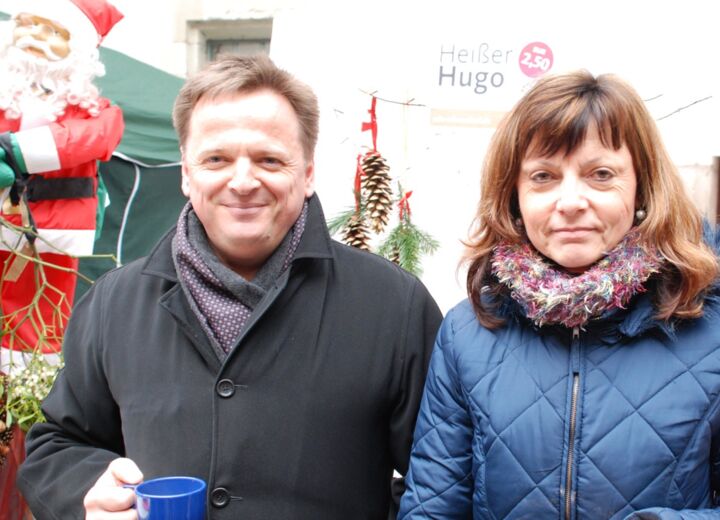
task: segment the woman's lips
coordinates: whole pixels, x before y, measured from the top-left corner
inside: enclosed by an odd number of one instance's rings
[[[560,238],[565,239],[581,239],[586,237],[595,231],[593,228],[581,227],[575,227],[571,228],[569,227],[567,228],[559,228],[554,230],[553,234]]]

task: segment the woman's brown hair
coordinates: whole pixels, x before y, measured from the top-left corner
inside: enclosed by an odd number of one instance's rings
[[[605,74],[595,77],[586,70],[548,76],[540,80],[528,91],[505,117],[496,130],[485,158],[480,200],[467,245],[469,249],[464,260],[468,263],[467,291],[479,321],[488,328],[496,328],[504,322],[480,296],[484,287],[499,289],[490,272],[490,259],[493,249],[501,240],[520,241],[525,239],[514,223],[519,216],[516,184],[522,160],[532,145],[534,153],[550,156],[558,152],[571,153],[582,143],[589,128],[597,127],[604,146],[617,150],[624,144],[629,148],[637,178],[636,208],[642,208],[647,216],[637,227],[646,244],[656,245],[665,260],[665,266],[655,281],[656,318],[662,319],[699,317],[702,313],[704,292],[720,273],[716,254],[703,241],[702,216],[688,196],[676,169],[662,143],[658,129],[640,97],[632,87],[614,75]]]

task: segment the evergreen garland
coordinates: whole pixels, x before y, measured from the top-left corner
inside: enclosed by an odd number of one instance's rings
[[[358,154],[353,191],[356,205],[343,211],[328,222],[329,231],[331,235],[339,234],[342,241],[353,247],[381,255],[408,271],[418,276],[422,273],[422,256],[437,251],[439,243],[430,235],[413,224],[408,200],[413,191],[404,192],[398,182],[399,198],[394,199],[391,184],[390,169],[385,158],[377,151],[377,120],[375,108],[377,99],[373,97],[370,113],[370,122],[362,123],[362,130],[372,130],[373,148],[362,155]],[[398,203],[399,215],[398,223],[384,238],[377,251],[373,251],[371,244],[375,238],[379,239],[389,222],[394,201]]]
[[[378,249],[378,254],[385,257],[394,262],[406,270],[418,276],[422,275],[422,256],[433,253],[439,248],[439,242],[428,233],[422,230],[412,223],[408,201],[411,191],[403,195],[398,204],[400,216],[397,226],[392,229]]]

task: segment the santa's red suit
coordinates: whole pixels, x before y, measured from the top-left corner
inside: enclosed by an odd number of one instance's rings
[[[0,229],[0,310],[2,314],[2,335],[0,349],[0,371],[24,365],[22,352],[39,351],[50,355],[59,351],[65,326],[73,301],[79,256],[92,254],[98,206],[97,161],[109,159],[120,140],[124,129],[121,110],[99,96],[90,80],[103,69],[97,58],[97,46],[122,15],[106,0],[22,0],[12,18],[12,41],[3,53],[2,94],[0,102],[0,145],[3,159],[15,170],[15,184],[0,191],[0,216],[4,221]],[[13,225],[33,230],[23,235]],[[40,262],[30,259],[37,251]],[[7,164],[3,168],[7,182]]]
[[[59,352],[65,325],[73,302],[79,256],[93,254],[98,204],[97,161],[108,160],[121,139],[124,127],[121,110],[97,94],[91,79],[103,69],[97,58],[97,48],[104,37],[123,15],[105,0],[22,0],[12,18],[12,40],[0,65],[7,67],[0,110],[0,143],[5,158],[14,157],[15,185],[0,190],[0,216],[7,222],[0,227],[0,306],[3,330],[0,348],[0,371],[25,365],[22,352],[40,351],[47,355]],[[20,234],[12,225],[37,229],[37,236]],[[22,260],[22,256],[32,256],[36,250],[42,263]],[[33,242],[35,251],[27,247],[29,240]],[[12,142],[12,151],[5,145]]]
[[[19,119],[0,118],[0,132],[12,131],[21,149],[30,178],[27,186],[28,206],[39,235],[35,245],[43,260],[50,264],[75,271],[79,265],[76,256],[92,255],[95,236],[97,208],[97,160],[108,160],[121,139],[124,127],[121,110],[101,97],[99,114],[95,117],[77,106],[68,106],[62,116],[51,123],[25,114]],[[1,302],[3,317],[13,316],[5,325],[6,331],[19,327],[14,333],[3,336],[2,346],[6,349],[28,350],[38,345],[38,335],[43,336],[41,346],[44,352],[58,351],[64,325],[63,316],[67,317],[72,303],[76,279],[74,273],[45,266],[46,289],[38,305],[32,307],[42,315],[28,318],[25,312],[13,313],[28,306],[39,288],[33,263],[28,263],[17,281],[3,280]],[[13,253],[8,248],[21,249],[17,234],[7,227],[1,227],[0,262],[5,263]],[[11,205],[7,192],[0,216],[15,225],[22,226],[21,216]],[[39,323],[46,330],[38,330]],[[77,179],[67,183],[64,179]]]
[[[99,95],[91,80],[104,70],[98,60],[97,48],[104,37],[123,15],[105,0],[17,0],[11,22],[12,41],[3,47],[0,56],[0,214],[3,220],[0,226],[0,374],[23,368],[29,352],[42,352],[51,362],[60,350],[63,333],[73,302],[79,256],[93,254],[98,208],[98,161],[108,160],[121,139],[124,127],[121,110]],[[31,516],[14,484],[17,468],[24,458],[23,434],[15,424],[11,443],[0,444],[0,520],[21,520]],[[22,255],[33,257],[36,251],[41,262],[23,261]],[[22,233],[17,226],[33,232]]]

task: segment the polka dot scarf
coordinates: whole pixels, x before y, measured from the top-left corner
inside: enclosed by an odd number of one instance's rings
[[[210,247],[205,232],[189,202],[181,212],[172,245],[173,258],[180,282],[193,311],[211,340],[219,357],[223,360],[234,346],[254,309],[277,279],[290,265],[303,233],[307,217],[307,200],[298,219],[280,245],[258,272],[252,281],[248,281],[221,263]]]

